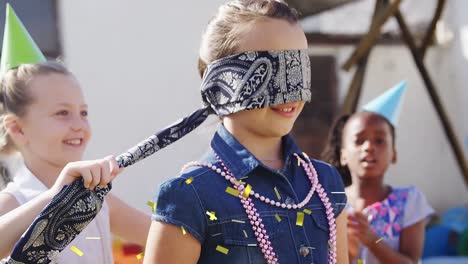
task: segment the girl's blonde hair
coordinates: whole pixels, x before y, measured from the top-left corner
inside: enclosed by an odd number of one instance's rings
[[[16,68],[10,70],[0,77],[0,153],[8,153],[16,149],[15,148],[14,144],[10,138],[3,124],[4,119],[7,114],[13,114],[19,117],[23,117],[25,114],[28,106],[32,103],[33,99],[28,90],[28,86],[32,79],[37,76],[55,73],[67,75],[71,74],[61,63],[50,61],[36,64],[23,64]]]
[[[242,35],[248,30],[248,26],[261,19],[268,18],[284,19],[292,23],[298,23],[298,15],[296,11],[288,6],[283,0],[234,0],[223,5],[219,8],[217,13],[211,20],[208,25],[202,38],[200,50],[199,54],[198,69],[200,75],[202,78],[208,64],[217,59],[234,54],[238,48]]]

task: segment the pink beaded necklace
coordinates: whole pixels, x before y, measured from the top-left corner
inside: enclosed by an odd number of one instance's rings
[[[242,182],[237,180],[217,154],[215,154],[223,169],[219,168],[213,164],[209,163],[190,162],[182,168],[182,172],[189,167],[198,166],[208,167],[220,175],[233,184],[233,188],[238,191],[238,196],[246,212],[253,230],[265,259],[268,264],[279,264],[279,263],[266,230],[259,213],[258,213],[250,196],[252,196],[263,202],[273,206],[293,210],[300,209],[308,203],[316,190],[325,207],[329,226],[329,244],[330,248],[328,257],[329,263],[336,264],[336,224],[332,206],[326,193],[318,180],[317,173],[309,158],[308,162],[301,159],[299,155],[294,154],[308,176],[311,183],[311,189],[303,201],[298,204],[289,204],[281,203],[265,197],[255,192],[248,184],[246,188]]]

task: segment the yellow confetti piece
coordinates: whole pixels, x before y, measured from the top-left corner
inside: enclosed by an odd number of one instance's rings
[[[239,191],[233,188],[229,187],[227,187],[225,191],[230,194],[236,197],[240,196],[239,195]]]
[[[233,219],[232,222],[240,223],[245,224],[245,221]]]
[[[152,212],[155,212],[156,210],[156,203],[152,201],[148,201],[147,204],[149,206],[152,208]]]
[[[74,246],[71,246],[70,249],[72,251],[76,254],[81,257],[81,256],[85,255],[84,254],[81,250]]]
[[[241,180],[237,181],[234,181],[234,184],[239,185],[244,185],[247,183],[245,182],[244,182]]]
[[[244,198],[248,198],[250,193],[252,189],[252,186],[248,184],[244,190],[243,192],[243,196]]]
[[[144,257],[144,253],[143,252],[137,255],[136,256],[137,259],[140,260]]]
[[[309,215],[313,214],[312,213],[312,211],[307,209],[304,209],[303,212]]]
[[[187,184],[191,184],[193,181],[194,180],[193,177],[188,178],[185,182]]]
[[[385,238],[383,237],[380,238],[375,242],[376,244],[380,242]]]
[[[278,190],[277,191],[277,187],[274,187],[274,190],[278,199],[281,200],[281,197]]]
[[[210,217],[210,221],[218,220],[217,219],[217,218],[215,214],[216,213],[212,211],[212,212],[207,211],[206,214]]]
[[[102,238],[98,237],[86,237],[87,240],[99,240]]]
[[[282,220],[278,214],[275,214],[275,217],[278,222],[282,222],[280,221]]]
[[[362,259],[358,259],[357,262],[357,264],[364,264],[364,261]]]
[[[300,167],[301,161],[298,156],[298,167],[299,165]]]
[[[296,225],[301,226],[303,226],[304,218],[304,213],[302,212],[297,212],[297,216]]]
[[[182,226],[181,225],[182,234],[185,235],[186,235],[187,232],[186,231],[184,227]]]
[[[219,245],[216,247],[216,250],[222,253],[227,255],[229,251],[230,250]]]
[[[243,231],[245,238],[248,238],[247,232],[244,230]]]

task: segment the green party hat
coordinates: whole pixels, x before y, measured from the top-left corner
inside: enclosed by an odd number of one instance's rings
[[[2,74],[13,68],[17,67],[22,64],[33,64],[47,61],[45,57],[24,26],[15,13],[11,6],[7,2],[6,9],[6,18],[2,49],[0,65],[0,74]]]

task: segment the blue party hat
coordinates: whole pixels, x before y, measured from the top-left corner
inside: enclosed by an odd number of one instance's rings
[[[403,100],[403,96],[407,85],[407,81],[402,81],[378,97],[374,99],[361,108],[365,111],[373,112],[384,116],[395,128],[397,124]]]

